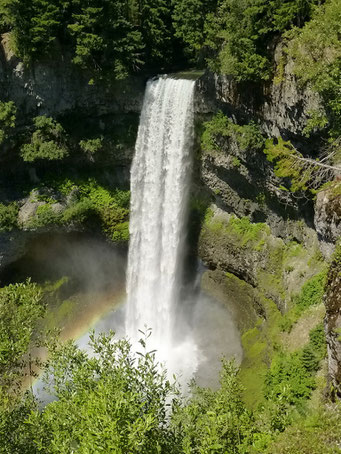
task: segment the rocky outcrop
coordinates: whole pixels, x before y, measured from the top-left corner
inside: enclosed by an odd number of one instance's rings
[[[340,243],[333,257],[329,270],[324,300],[326,308],[325,326],[328,352],[328,362],[329,374],[331,382],[331,395],[341,397],[341,245]]]
[[[327,280],[325,297],[324,298],[326,308],[325,325],[328,354],[328,362],[329,374],[331,382],[331,393],[334,397],[338,396],[341,399],[341,245],[340,243],[333,257],[330,267]]]
[[[322,250],[326,256],[330,256],[334,248],[337,241],[341,236],[341,181],[337,181],[326,189],[319,192],[316,197],[315,208],[315,215],[314,219],[315,227],[320,239]]]
[[[25,254],[28,240],[31,235],[29,232],[15,231],[11,232],[0,233],[0,273],[10,264],[14,262]]]
[[[243,150],[233,138],[221,138],[219,152],[210,152],[202,151],[201,158],[200,178],[201,182],[219,207],[229,213],[233,213],[240,217],[248,216],[252,222],[266,222],[271,228],[274,235],[284,238],[291,237],[299,242],[304,242],[304,226],[313,227],[313,205],[305,200],[301,201],[294,197],[292,193],[281,189],[281,182],[275,175],[272,167],[261,150]]]
[[[14,101],[19,110],[21,122],[39,115],[46,115],[56,117],[64,115],[70,112],[77,112],[80,117],[101,116],[112,114],[122,114],[130,112],[140,112],[143,100],[145,81],[144,77],[134,78],[114,83],[110,86],[99,82],[92,83],[90,74],[80,70],[71,62],[69,56],[66,55],[59,59],[51,59],[34,63],[28,67],[21,61],[14,56],[10,49],[8,35],[3,35],[1,41],[0,78],[1,96]]]
[[[275,302],[279,309],[284,313],[293,295],[298,293],[305,281],[322,270],[324,266],[322,257],[319,253],[319,245],[316,234],[312,229],[304,231],[304,243],[275,237],[266,223],[251,223],[246,217],[241,219],[227,213],[213,205],[209,210],[209,214],[206,218],[199,240],[199,255],[210,270],[232,274],[255,290],[254,297],[261,307],[260,296],[270,299]]]
[[[220,109],[238,122],[248,122],[251,118],[259,122],[265,134],[275,137],[281,135],[285,138],[302,138],[302,132],[306,125],[310,111],[321,109],[321,101],[318,95],[310,90],[299,86],[293,72],[293,61],[288,61],[283,51],[283,47],[280,43],[275,50],[275,62],[277,69],[277,75],[271,83],[253,84],[247,83],[239,84],[230,76],[213,74],[208,72],[199,80],[197,88],[198,92],[196,107],[197,112],[204,114],[214,112]]]

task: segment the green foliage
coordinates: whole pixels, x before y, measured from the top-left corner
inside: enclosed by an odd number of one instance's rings
[[[61,18],[62,5],[66,5],[67,1],[53,0],[3,0],[0,10],[0,16],[2,16],[2,22],[6,23],[12,31],[16,54],[26,62],[48,52],[51,48],[53,43],[56,38]]]
[[[326,279],[326,272],[322,272],[314,276],[303,285],[301,292],[295,299],[295,303],[300,310],[303,310],[311,306],[321,304],[323,300],[324,290]]]
[[[62,204],[58,209],[52,206],[56,199],[53,200],[44,198],[47,203],[38,207],[34,216],[30,221],[28,227],[33,229],[40,228],[50,225],[84,225],[86,222],[90,228],[100,228],[107,235],[109,239],[115,242],[126,242],[129,238],[129,227],[128,218],[129,214],[130,192],[117,189],[110,189],[98,183],[94,177],[87,180],[70,180],[72,179],[53,180],[49,182],[50,187],[62,194],[60,201],[65,203],[65,197],[69,196],[73,190],[73,195],[69,199],[65,208]]]
[[[143,38],[144,52],[144,59],[147,64],[158,65],[171,64],[173,57],[173,35],[172,37],[173,30],[171,26],[171,15],[170,0],[140,0],[137,2],[134,0],[131,3],[139,5],[139,10],[138,19],[139,29]]]
[[[224,362],[220,379],[221,385],[218,391],[196,387],[192,387],[192,394],[188,402],[183,405],[177,406],[173,416],[173,423],[178,437],[181,441],[181,453],[206,453],[210,452],[219,453],[248,452],[244,448],[252,443],[254,429],[252,414],[246,409],[242,399],[242,389],[239,382],[238,371],[233,362],[229,363]]]
[[[267,225],[263,223],[251,223],[248,217],[238,218],[232,215],[228,224],[228,228],[231,233],[241,239],[241,245],[244,246],[249,243],[253,243],[257,242],[257,244],[263,239],[264,233],[269,234],[269,229]]]
[[[18,226],[18,213],[19,209],[17,204],[16,203],[12,203],[8,205],[3,205],[5,204],[0,203],[0,232],[10,231]]]
[[[332,129],[331,134],[335,137],[339,136],[341,131],[341,110],[340,91],[341,83],[340,79],[341,59],[340,27],[341,19],[341,6],[339,0],[327,0],[326,3],[315,10],[312,20],[305,25],[301,30],[294,29],[290,35],[293,39],[288,43],[288,51],[295,61],[295,72],[302,84],[308,84],[323,97],[328,116],[331,122]]]
[[[92,201],[88,198],[84,198],[72,204],[67,208],[66,208],[62,214],[61,221],[62,223],[67,225],[74,224],[84,224],[88,219],[96,214],[94,205]]]
[[[208,65],[215,71],[232,75],[239,81],[252,80],[269,80],[271,73],[270,55],[268,48],[275,36],[289,29],[294,25],[300,26],[311,16],[312,6],[318,2],[314,0],[303,1],[299,0],[288,0],[284,1],[276,0],[221,0],[218,4],[216,12],[209,15],[206,22],[206,39],[205,44],[210,48],[212,57],[208,57]]]
[[[87,153],[94,154],[101,150],[103,144],[103,140],[100,138],[95,138],[97,139],[81,140],[79,144],[82,150]]]
[[[25,364],[23,356],[28,350],[33,341],[33,337],[34,329],[38,320],[42,317],[45,309],[42,300],[42,294],[38,287],[34,284],[27,281],[26,283],[11,285],[0,289],[0,382],[2,391],[15,388],[18,378],[22,376],[22,368]]]
[[[273,359],[265,381],[265,395],[268,399],[272,399],[280,397],[286,401],[289,405],[301,405],[304,401],[310,397],[311,392],[316,386],[314,375],[319,368],[321,360],[326,356],[326,344],[324,328],[322,322],[310,331],[309,336],[309,342],[299,351],[292,353],[286,353],[280,352],[275,355]]]
[[[74,63],[83,69],[90,70],[95,79],[121,79],[143,67],[143,65],[168,64],[172,61],[173,55],[171,20],[171,9],[168,0],[142,0],[138,2],[134,0],[96,0],[86,3],[76,0],[3,0],[0,9],[0,23],[11,32],[16,54],[28,63],[51,53],[51,51],[58,52],[58,42],[72,53]],[[90,83],[95,81],[91,78]]]
[[[264,144],[264,139],[258,126],[252,122],[246,125],[238,125],[234,123],[220,111],[209,121],[204,123],[204,130],[201,139],[201,146],[206,152],[219,151],[222,149],[222,138],[227,138],[235,140],[239,147],[243,150],[258,150],[262,148]]]
[[[308,119],[306,127],[305,127],[303,132],[305,136],[310,137],[311,134],[317,131],[318,131],[322,130],[328,126],[328,119],[325,113],[319,110],[309,111],[310,118]]]
[[[62,126],[53,119],[45,116],[39,116],[34,119],[35,130],[32,135],[30,143],[26,144],[21,147],[21,155],[24,161],[31,162],[38,160],[45,160],[50,161],[57,160],[61,160],[66,157],[69,153],[66,143],[65,132]]]
[[[314,173],[314,166],[309,167],[305,167],[300,159],[303,157],[292,145],[289,141],[284,141],[280,136],[275,144],[272,139],[266,140],[264,152],[266,155],[269,161],[275,164],[274,170],[276,175],[280,178],[289,179],[290,181],[290,189],[292,192],[305,191],[309,189],[309,184],[312,180]]]
[[[145,350],[139,355],[133,354],[130,344],[125,340],[113,342],[113,332],[108,335],[100,335],[97,339],[91,336],[90,346],[95,355],[91,358],[71,343],[52,349],[49,367],[46,372],[46,380],[51,384],[51,374],[54,378],[53,391],[58,400],[46,406],[43,412],[34,412],[29,418],[28,423],[31,427],[32,437],[39,451],[51,453],[63,453],[67,452],[88,453],[106,452],[146,454],[165,452],[173,452],[174,437],[167,424],[167,406],[171,404],[175,389],[166,378],[165,372],[160,369],[155,360],[155,354]],[[141,340],[142,346],[145,347],[145,340]]]
[[[29,228],[35,229],[44,227],[48,225],[58,224],[60,221],[60,213],[55,212],[52,207],[50,203],[38,206],[35,215],[29,224]]]
[[[83,68],[90,68],[92,71],[101,73],[108,71],[110,75],[117,79],[125,78],[129,72],[142,65],[142,61],[140,57],[143,47],[142,37],[140,32],[136,29],[127,16],[127,2],[124,0],[100,0],[90,5],[77,1],[73,1],[74,7],[71,22],[67,27],[74,42],[75,46],[73,62]]]
[[[341,408],[340,404],[322,406],[309,414],[308,417],[302,417],[293,425],[280,434],[264,453],[269,454],[327,454],[336,454],[341,452],[339,445],[339,441],[341,430]]]
[[[271,367],[267,374],[265,384],[265,397],[272,399],[278,398],[280,396],[286,400],[290,405],[295,405],[309,398],[312,390],[315,388],[315,381],[307,369],[302,362],[301,356],[299,353],[287,354],[281,353],[275,356],[271,364]]]
[[[13,101],[7,102],[0,102],[0,146],[7,137],[8,132],[10,129],[15,127],[16,115],[17,110],[15,105]]]
[[[207,14],[215,8],[216,2],[215,0],[171,0],[174,8],[172,16],[175,35],[178,38],[184,43],[186,53],[192,58],[198,58],[204,44],[205,36],[204,27]]]

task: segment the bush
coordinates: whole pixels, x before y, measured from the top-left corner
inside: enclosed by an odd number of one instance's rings
[[[24,372],[22,368],[26,363],[27,359],[23,362],[23,355],[27,352],[29,347],[33,340],[33,334],[37,321],[41,318],[44,313],[45,308],[42,302],[42,295],[40,290],[37,285],[27,281],[26,283],[11,285],[0,289],[0,388],[15,390],[15,386],[18,378],[22,376]]]
[[[14,228],[18,227],[18,215],[19,209],[17,204],[16,203],[12,203],[8,205],[3,205],[5,204],[0,203],[0,232],[10,231]]]
[[[63,212],[61,220],[62,223],[67,224],[73,223],[80,224],[86,222],[89,218],[95,214],[95,208],[93,203],[89,198],[84,198],[75,203],[70,206]]]
[[[32,412],[27,422],[31,428],[31,438],[46,452],[93,452],[128,452],[134,454],[156,454],[162,452],[175,452],[175,438],[167,423],[167,405],[171,405],[175,390],[155,361],[155,354],[145,351],[139,355],[134,354],[129,343],[125,340],[113,341],[113,333],[96,337],[91,335],[89,349],[94,352],[94,357],[90,358],[85,351],[80,350],[72,343],[53,348],[46,374],[46,382],[53,383],[51,391],[57,400],[47,405],[43,412]]]
[[[230,138],[236,141],[239,147],[244,151],[255,150],[260,150],[264,144],[264,139],[259,128],[255,123],[251,122],[245,125],[237,125],[220,111],[210,121],[204,123],[204,131],[201,138],[201,144],[204,151],[220,151],[222,147],[221,138]]]
[[[341,429],[341,408],[340,404],[330,405],[319,408],[307,417],[302,417],[291,426],[286,429],[283,433],[279,435],[265,452],[267,454],[335,454],[341,451],[339,445]]]
[[[14,102],[10,101],[11,102],[0,102],[0,146],[7,137],[8,131],[12,128],[14,128],[16,119],[16,114],[17,110]]]
[[[98,152],[102,147],[103,143],[103,140],[100,138],[96,138],[98,139],[81,140],[79,144],[82,150],[87,153],[94,154]]]
[[[295,405],[300,404],[309,398],[313,389],[315,388],[315,381],[310,372],[302,365],[301,354],[297,353],[288,354],[284,353],[279,353],[273,359],[265,381],[265,396],[271,400],[281,397],[282,398],[291,405]]]
[[[326,272],[321,272],[313,277],[303,285],[301,292],[298,296],[295,297],[294,301],[297,306],[301,311],[311,306],[321,304],[323,300],[324,290],[326,279]]]
[[[47,203],[47,204],[39,206],[36,211],[34,218],[32,218],[29,224],[29,228],[35,229],[44,227],[48,225],[59,224],[61,219],[61,214],[54,211],[51,204]]]
[[[172,425],[181,444],[180,452],[189,453],[204,453],[208,452],[221,453],[246,452],[245,448],[252,443],[255,428],[252,413],[247,410],[241,398],[242,390],[239,380],[238,371],[233,362],[224,362],[221,374],[221,387],[216,392],[211,390],[197,387],[192,387],[192,394],[188,401],[176,407],[172,419]]]
[[[69,153],[66,143],[65,132],[62,126],[50,117],[40,116],[34,119],[35,130],[32,135],[30,143],[26,144],[21,147],[21,155],[24,161],[31,162],[39,160],[46,160],[48,161],[61,160],[66,157]]]

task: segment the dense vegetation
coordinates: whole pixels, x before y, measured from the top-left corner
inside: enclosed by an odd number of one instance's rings
[[[72,342],[60,343],[54,337],[38,335],[40,322],[46,311],[47,293],[51,286],[44,288],[30,282],[0,288],[0,359],[1,381],[0,404],[0,452],[6,454],[99,453],[97,452],[186,454],[193,453],[241,453],[296,454],[298,445],[302,454],[336,453],[341,451],[338,445],[341,426],[341,407],[337,404],[324,405],[322,393],[326,385],[324,378],[324,360],[326,353],[325,335],[322,323],[318,323],[310,330],[307,342],[293,350],[288,350],[280,339],[308,314],[311,308],[321,306],[325,279],[324,273],[312,277],[293,300],[291,327],[286,324],[287,316],[282,316],[273,303],[267,316],[268,330],[262,322],[243,336],[246,354],[261,358],[266,355],[266,365],[260,372],[257,360],[251,367],[252,376],[260,381],[260,405],[251,405],[245,397],[241,372],[233,362],[223,361],[220,379],[220,387],[216,390],[201,388],[192,382],[189,395],[184,396],[178,384],[168,379],[165,370],[155,361],[155,353],[148,350],[149,331],[142,336],[139,355],[135,353],[127,340],[115,340],[113,333],[92,336],[88,351],[82,350]],[[27,385],[35,365],[42,367],[47,388],[55,400],[42,408],[30,390],[25,391],[21,385],[24,380]],[[47,345],[50,359],[44,364],[35,360],[33,354],[35,345]],[[234,220],[235,232],[249,232],[245,220],[239,224]],[[264,339],[255,341],[254,330],[267,338],[267,348]]]
[[[223,454],[230,453],[315,454],[340,452],[341,410],[339,405],[322,403],[321,396],[326,386],[323,375],[326,346],[322,323],[313,327],[305,344],[291,351],[281,342],[312,307],[321,305],[326,274],[322,272],[312,277],[294,297],[289,312],[283,316],[269,301],[268,322],[262,320],[243,336],[245,355],[250,364],[248,373],[256,381],[258,405],[253,405],[242,385],[247,380],[233,362],[223,362],[220,389],[202,389],[193,383],[188,397],[183,396],[177,384],[171,384],[148,348],[148,340],[142,339],[143,355],[136,355],[127,341],[116,341],[112,334],[92,337],[91,348],[96,354],[93,358],[73,344],[49,343],[50,357],[43,367],[47,383],[54,376],[53,393],[57,399],[41,409],[32,392],[22,390],[37,361],[30,354],[40,344],[39,323],[46,309],[42,289],[30,282],[0,288],[0,454],[107,453]],[[239,83],[281,82],[283,66],[290,57],[298,83],[309,86],[323,98],[321,110],[312,112],[304,133],[308,137],[320,132],[329,144],[330,166],[338,165],[340,158],[341,108],[340,93],[341,48],[340,43],[341,5],[339,0],[106,0],[2,0],[0,6],[0,32],[10,34],[11,47],[28,67],[36,60],[66,58],[89,75],[89,83],[110,82],[143,71],[154,72],[192,65],[232,76]],[[99,135],[72,136],[63,119],[41,116],[26,120],[26,125],[14,139],[17,109],[12,101],[0,101],[0,146],[14,148],[26,170],[33,163],[42,179],[22,191],[37,207],[25,225],[19,224],[19,204],[8,200],[0,205],[0,234],[20,228],[34,230],[48,227],[100,229],[112,242],[128,241],[129,192],[102,182],[99,178],[80,172],[68,177],[64,166],[76,162],[75,168],[93,162],[111,146]],[[219,111],[204,127],[202,146],[204,152],[215,154],[221,152],[225,141],[236,144],[245,153],[265,153],[283,184],[280,189],[303,193],[317,189],[334,176],[333,171],[321,175],[315,163],[304,161],[305,157],[288,141],[278,138],[266,141],[258,124],[251,120],[239,126]],[[262,250],[268,226],[231,216],[227,227],[220,223],[212,223],[211,228],[219,232],[224,228],[235,238],[240,248],[249,247],[256,251]],[[275,67],[272,53],[279,42],[284,43],[280,66]],[[236,155],[231,163],[236,169],[242,163]],[[277,281],[271,280],[269,286],[274,287]]]
[[[250,410],[243,401],[238,369],[233,362],[223,364],[221,375],[221,387],[216,391],[200,388],[193,383],[190,396],[186,398],[182,396],[176,383],[172,384],[168,381],[165,373],[155,361],[155,353],[148,351],[148,339],[141,339],[141,353],[136,355],[127,341],[114,341],[113,334],[92,336],[90,346],[96,356],[91,356],[71,343],[61,345],[54,343],[50,344],[50,358],[45,367],[45,380],[49,385],[50,393],[57,399],[42,410],[37,410],[37,403],[30,391],[21,396],[19,389],[10,389],[11,399],[4,391],[0,396],[1,425],[0,423],[1,453],[62,453],[66,452],[85,453],[109,452],[122,453],[257,453],[297,452],[290,439],[286,441],[280,434],[300,430],[298,439],[303,453],[319,453],[322,448],[336,453],[341,419],[340,408],[336,405],[325,409],[321,406],[309,408],[306,403],[316,385],[314,376],[325,353],[324,329],[318,325],[311,333],[309,343],[301,352],[292,354],[278,353],[274,358],[267,374],[264,391],[265,401],[259,409]],[[8,368],[21,358],[30,341],[31,329],[36,319],[36,309],[25,321],[28,331],[23,343],[14,349],[7,343],[2,344],[2,352],[12,351],[2,362],[2,367]],[[10,288],[4,290],[19,309],[23,303],[19,292],[34,291],[34,288]],[[14,336],[20,334],[11,323],[9,327],[0,326],[2,337],[12,328]],[[315,446],[311,446],[311,435],[317,440],[322,430],[323,436]],[[332,424],[335,431],[329,429]]]
[[[52,52],[57,52],[57,41],[70,50],[74,63],[103,75],[108,70],[112,76],[120,78],[145,66],[168,66],[179,60],[180,50],[193,61],[207,61],[210,67],[221,72],[235,75],[238,80],[250,80],[269,79],[272,72],[271,47],[281,34],[294,27],[301,27],[312,17],[315,4],[322,5],[318,0],[287,0],[283,2],[278,0],[244,0],[155,0],[151,1],[119,0],[96,0],[89,5],[76,0],[36,0],[32,2],[13,0],[4,0],[1,9],[1,21],[3,30],[11,30],[14,45],[18,55],[28,62]]]

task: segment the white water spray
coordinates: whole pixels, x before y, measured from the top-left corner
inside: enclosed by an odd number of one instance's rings
[[[148,82],[141,117],[135,153],[131,171],[131,195],[130,240],[127,277],[127,291],[128,299],[126,321],[126,332],[134,345],[141,335],[138,331],[147,327],[152,329],[152,335],[149,347],[156,348],[158,359],[166,363],[168,369],[172,372],[188,369],[188,362],[196,362],[196,349],[190,340],[174,339],[173,335],[181,284],[184,243],[184,227],[188,202],[189,180],[191,165],[191,151],[194,136],[193,107],[194,81],[168,78],[160,78]]]

